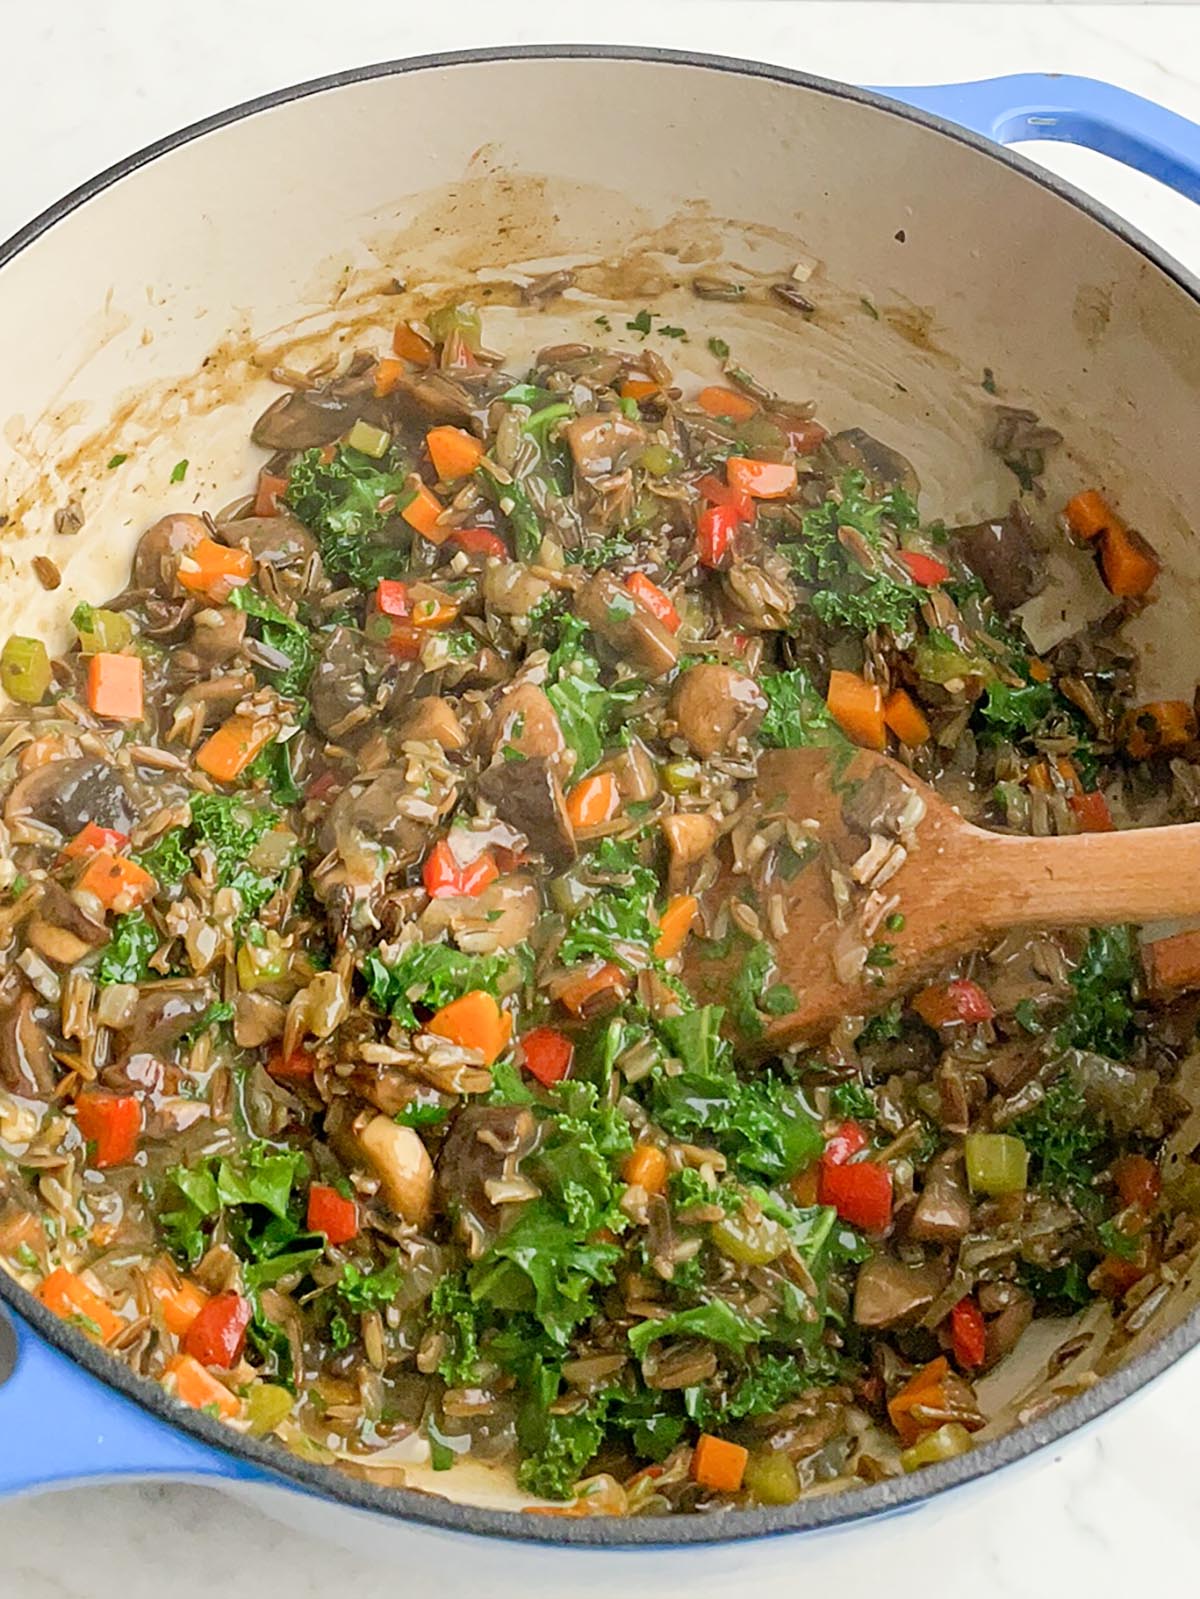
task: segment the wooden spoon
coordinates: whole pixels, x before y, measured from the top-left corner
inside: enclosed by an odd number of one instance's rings
[[[870,1014],[950,962],[1013,930],[1146,922],[1200,914],[1200,823],[1052,838],[994,834],[968,823],[936,792],[893,759],[863,749],[842,763],[827,749],[773,751],[760,760],[757,788],[764,819],[783,816],[803,825],[816,842],[810,858],[789,878],[779,875],[769,891],[781,894],[785,933],[772,941],[779,982],[790,987],[798,1003],[787,1015],[762,1015],[763,1032],[755,1042],[763,1051],[827,1036],[842,1017]],[[702,940],[690,941],[686,978],[701,999],[728,1003],[731,983],[744,962],[747,946],[714,959]],[[746,882],[727,871],[705,899],[710,914]],[[868,867],[898,844],[906,853],[886,882],[871,878]],[[851,890],[850,903],[839,919],[831,871],[838,871]],[[860,965],[864,948],[886,945],[884,965]],[[768,927],[765,893],[756,901],[761,926]],[[903,926],[888,930],[887,916],[902,913]]]

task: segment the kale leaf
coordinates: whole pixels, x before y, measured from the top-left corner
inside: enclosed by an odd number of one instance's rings
[[[96,973],[96,982],[103,986],[120,983],[137,983],[146,981],[152,975],[148,962],[161,942],[159,933],[140,909],[119,915],[114,921],[111,941],[102,954]]]
[[[393,519],[413,496],[407,485],[407,465],[394,450],[381,462],[342,444],[328,461],[319,447],[307,450],[292,464],[285,501],[291,510],[317,537],[325,572],[332,577],[344,577],[361,588],[371,588],[382,578],[402,577],[408,569],[410,541],[407,529]]]
[[[803,668],[797,668],[764,674],[759,681],[768,703],[758,734],[760,742],[768,748],[795,748],[817,746],[848,749],[848,742]]]
[[[1048,1089],[1039,1103],[1012,1123],[1012,1132],[1023,1141],[1031,1157],[1031,1172],[1034,1182],[1050,1193],[1071,1197],[1089,1189],[1102,1161],[1102,1153],[1107,1142],[1105,1130],[1088,1109],[1081,1093],[1068,1074],[1063,1074]]]
[[[659,886],[656,872],[640,864],[634,845],[604,838],[593,853],[590,863],[596,875],[612,876],[613,886],[599,888],[572,916],[558,953],[563,962],[569,964],[590,959],[599,959],[630,967],[629,945],[648,954],[658,936],[653,911]]]
[[[523,948],[491,956],[472,955],[445,944],[415,943],[405,946],[394,960],[386,962],[377,949],[368,952],[363,964],[369,996],[379,1010],[394,1017],[411,1032],[419,1029],[421,1022],[414,1006],[435,1010],[473,990],[483,989],[496,994],[500,980],[522,959]]]
[[[306,690],[316,658],[309,631],[303,624],[290,617],[255,588],[248,584],[234,590],[229,602],[260,622],[260,638],[264,644],[287,658],[288,666],[265,672],[267,680],[281,695],[294,699],[301,697]]]
[[[1093,1052],[1118,1060],[1126,1058],[1135,1039],[1131,987],[1136,974],[1136,939],[1132,928],[1125,926],[1091,929],[1085,952],[1070,978],[1074,994],[1070,1011],[1059,1033],[1059,1044]]]

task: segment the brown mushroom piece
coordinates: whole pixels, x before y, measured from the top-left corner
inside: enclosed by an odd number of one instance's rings
[[[278,1000],[260,992],[244,992],[239,993],[235,1002],[233,1024],[234,1041],[241,1048],[255,1048],[281,1037],[284,1030],[286,1011],[284,1005]]]
[[[35,1016],[36,999],[27,989],[0,1014],[0,1084],[11,1092],[28,1098],[49,1099],[56,1088],[56,1075],[46,1031]]]
[[[439,696],[424,696],[413,701],[406,708],[399,721],[398,732],[401,740],[436,743],[444,750],[459,750],[465,747],[467,738],[457,713],[449,701]]]
[[[517,1217],[519,1200],[503,1198],[506,1192],[518,1193],[521,1163],[536,1145],[538,1128],[530,1107],[518,1105],[496,1106],[471,1104],[460,1111],[441,1150],[436,1169],[438,1203],[450,1213],[473,1254],[481,1252],[484,1242]]]
[[[1032,526],[1021,507],[1015,503],[1004,518],[952,529],[951,537],[975,575],[984,583],[996,605],[1006,613],[1023,604],[1039,592],[1045,584],[1044,564],[1033,538]]]
[[[823,449],[841,467],[863,472],[874,482],[885,489],[901,488],[914,497],[920,493],[920,482],[914,468],[907,458],[859,428],[842,430],[825,441]]]
[[[855,1284],[853,1319],[858,1326],[874,1328],[887,1328],[912,1321],[947,1286],[949,1271],[941,1261],[932,1261],[910,1266],[884,1254],[878,1254],[861,1267]]]
[[[550,593],[550,583],[532,573],[524,563],[490,561],[484,569],[481,580],[481,588],[484,600],[496,613],[510,617],[528,617],[540,600]]]
[[[158,1055],[168,1050],[199,1021],[214,1001],[214,991],[208,982],[189,979],[168,979],[140,985],[138,998],[128,1019],[121,1027],[126,1053],[138,1052]]]
[[[117,769],[103,761],[88,756],[48,762],[34,768],[14,784],[5,803],[4,819],[10,825],[30,818],[56,829],[66,841],[75,836],[89,821],[131,835],[138,819],[138,812]]]
[[[188,646],[205,670],[224,666],[240,653],[246,635],[247,617],[245,612],[233,606],[203,608],[194,615]]]
[[[379,1178],[381,1193],[389,1207],[414,1226],[420,1226],[429,1218],[434,1182],[433,1164],[418,1133],[413,1129],[398,1125],[390,1116],[371,1112],[357,1119],[353,1130],[364,1156]]]
[[[766,697],[755,681],[730,667],[713,663],[701,663],[686,670],[673,687],[668,708],[679,734],[701,760],[728,751],[737,740],[752,733],[761,720],[767,706]]]
[[[52,963],[66,967],[73,965],[92,951],[109,942],[109,932],[105,924],[90,917],[61,885],[47,879],[35,914],[26,925],[26,939],[31,946]]]
[[[505,759],[503,752],[507,749],[526,759],[539,758],[548,761],[561,778],[567,778],[574,764],[574,754],[567,746],[556,711],[543,689],[532,681],[517,681],[503,693],[492,714],[488,727],[489,748],[493,759]]]
[[[298,389],[283,395],[273,402],[254,424],[251,437],[254,444],[273,450],[299,451],[332,443],[341,437],[365,410],[361,395],[339,392],[337,386],[328,385],[311,389]]]
[[[946,1150],[936,1155],[925,1171],[923,1188],[908,1219],[907,1236],[915,1241],[943,1243],[961,1240],[969,1232],[972,1211],[961,1154],[955,1150]]]
[[[567,812],[562,787],[552,763],[546,758],[532,757],[522,760],[502,762],[487,769],[479,776],[478,793],[493,806],[500,817],[525,835],[531,846],[553,864],[560,865],[574,858],[576,851],[574,831]]]
[[[532,877],[518,873],[497,879],[476,896],[442,896],[431,900],[420,917],[421,932],[433,938],[449,929],[460,949],[472,954],[492,954],[502,950],[511,950],[528,938],[538,917],[541,898]]]
[[[296,518],[282,510],[273,517],[247,517],[219,525],[220,536],[229,546],[245,549],[257,563],[279,569],[304,566],[318,550],[317,540]]]
[[[309,690],[314,722],[329,737],[338,736],[347,720],[370,705],[391,664],[386,648],[372,642],[350,628],[338,626],[329,633],[322,646],[313,672]]]
[[[140,538],[134,558],[132,570],[132,583],[135,588],[153,591],[164,596],[174,596],[180,593],[177,580],[180,563],[183,556],[190,553],[201,540],[210,537],[209,525],[200,517],[190,513],[173,513],[160,518]]]
[[[668,846],[668,889],[673,894],[684,892],[691,874],[711,853],[716,844],[720,831],[719,823],[708,813],[675,813],[663,818],[660,825]]]
[[[633,596],[625,586],[607,573],[601,571],[585,583],[576,596],[575,611],[618,655],[648,677],[660,677],[671,671],[677,663],[680,651],[677,637]]]
[[[564,426],[563,435],[571,451],[577,474],[584,479],[604,478],[627,467],[646,445],[645,430],[619,411],[594,413],[576,418]]]

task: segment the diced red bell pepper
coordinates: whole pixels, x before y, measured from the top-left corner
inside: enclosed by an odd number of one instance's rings
[[[1083,832],[1107,832],[1117,830],[1107,801],[1102,791],[1097,790],[1080,794],[1067,795],[1067,802]]]
[[[979,985],[968,979],[955,979],[948,983],[930,986],[917,995],[912,1002],[915,1011],[927,1025],[936,1028],[959,1023],[976,1023],[990,1021],[995,1015],[995,1009],[989,997]]]
[[[315,1069],[311,1053],[301,1045],[285,1056],[281,1048],[276,1048],[269,1057],[267,1063],[267,1071],[274,1079],[295,1081],[311,1079]]]
[[[740,521],[750,522],[754,520],[755,512],[754,502],[749,495],[733,487],[714,474],[706,474],[697,481],[697,490],[710,505],[732,509]]]
[[[573,1054],[573,1045],[570,1039],[558,1030],[548,1026],[540,1026],[523,1036],[521,1043],[524,1068],[543,1085],[548,1087],[566,1078]]]
[[[866,1161],[842,1165],[824,1158],[820,1165],[818,1185],[818,1202],[823,1205],[832,1206],[843,1220],[866,1231],[881,1232],[890,1224],[893,1204],[893,1182],[890,1168],[877,1162]]]
[[[143,1120],[141,1100],[132,1095],[119,1094],[97,1089],[87,1089],[75,1099],[76,1123],[83,1137],[93,1146],[91,1161],[93,1168],[102,1169],[129,1163],[136,1156]]]
[[[338,777],[334,772],[327,770],[316,777],[309,783],[305,792],[305,801],[318,801],[328,797],[338,786]]]
[[[411,611],[407,585],[403,581],[382,579],[378,583],[375,599],[376,609],[380,614],[395,618],[407,619]]]
[[[431,898],[459,896],[476,897],[499,877],[499,870],[491,853],[486,850],[464,866],[459,863],[448,841],[443,839],[436,844],[423,865],[422,876],[425,888]]]
[[[466,528],[457,530],[450,534],[449,541],[467,553],[495,557],[503,560],[508,558],[509,551],[505,540],[496,532],[483,528]]]
[[[681,624],[679,613],[667,594],[642,572],[634,572],[625,579],[625,586],[638,602],[672,633],[677,632]]]
[[[955,1360],[961,1369],[970,1370],[983,1365],[986,1349],[986,1327],[983,1315],[976,1301],[967,1295],[953,1307],[950,1313],[952,1346]]]
[[[951,569],[940,561],[924,553],[901,549],[898,553],[901,561],[908,570],[914,582],[922,586],[931,587],[939,585],[951,576]]]
[[[843,1164],[853,1156],[867,1148],[869,1141],[868,1137],[861,1125],[849,1119],[842,1123],[827,1140],[822,1159],[832,1164],[838,1165]]]
[[[244,1347],[247,1329],[252,1315],[250,1300],[232,1290],[213,1296],[198,1313],[182,1340],[184,1351],[203,1365],[229,1369],[237,1363]]]
[[[1137,1154],[1126,1154],[1115,1160],[1110,1172],[1123,1206],[1138,1206],[1147,1210],[1153,1207],[1161,1193],[1162,1179],[1158,1166],[1145,1156]]]
[[[76,859],[106,851],[118,853],[128,847],[130,840],[129,836],[115,829],[102,827],[90,820],[62,851],[63,858]]]
[[[697,518],[697,544],[699,559],[702,565],[711,569],[719,569],[727,564],[733,539],[741,520],[736,510],[729,506],[709,506]]]
[[[323,1233],[331,1245],[340,1245],[354,1238],[359,1230],[358,1210],[355,1201],[345,1197],[333,1187],[314,1183],[310,1188],[307,1207],[307,1226],[310,1231]]]

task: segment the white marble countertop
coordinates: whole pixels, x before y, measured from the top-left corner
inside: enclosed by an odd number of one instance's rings
[[[611,0],[602,8],[542,0],[462,0],[445,10],[389,0],[359,0],[344,10],[309,0],[208,0],[197,6],[165,6],[158,0],[60,0],[52,7],[12,4],[4,4],[5,92],[0,101],[0,145],[8,154],[0,187],[0,237],[107,163],[188,121],[276,86],[375,59],[476,44],[577,40],[675,45],[753,56],[869,84],[933,82],[1030,70],[1061,70],[1109,78],[1200,120],[1200,10],[1185,6],[842,4],[773,0]],[[1185,1562],[1200,1550],[1192,1427],[1200,1415],[1200,1357],[1193,1357],[1102,1426],[991,1486],[869,1531],[792,1544],[790,1589],[825,1579],[841,1593],[864,1594],[883,1580],[895,1596],[1045,1599],[1082,1591],[1101,1599],[1179,1580]],[[286,1593],[289,1599],[314,1599],[336,1591],[372,1599],[434,1592],[427,1566],[367,1559],[278,1524],[219,1492],[184,1486],[103,1486],[32,1498],[0,1507],[0,1592],[8,1599],[175,1599]],[[1200,216],[1185,202],[1089,153],[1052,145],[1038,156],[1098,195],[1200,271]],[[666,1566],[658,1565],[654,1593],[673,1591]],[[641,1590],[618,1576],[628,1599]],[[497,1563],[519,1558],[498,1549]]]

